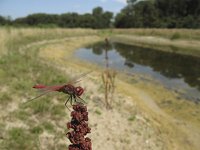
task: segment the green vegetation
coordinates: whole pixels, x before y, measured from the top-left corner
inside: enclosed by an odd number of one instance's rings
[[[22,103],[37,95],[31,87],[37,83],[52,85],[64,83],[70,78],[61,71],[46,63],[40,58],[38,56],[38,49],[40,48],[49,42],[59,42],[60,39],[65,39],[74,36],[78,37],[92,35],[97,35],[97,32],[93,30],[78,29],[74,30],[54,29],[26,29],[4,28],[0,30],[0,34],[3,38],[0,39],[0,60],[0,104],[1,108],[0,113],[0,119],[5,121],[5,126],[0,126],[1,136],[3,135],[3,140],[0,141],[0,149],[11,149],[13,148],[17,150],[26,149],[39,149],[39,135],[45,132],[46,133],[56,135],[57,129],[60,128],[64,128],[66,127],[57,125],[58,120],[64,122],[67,117],[67,112],[65,106],[60,104],[53,105],[55,96],[52,94],[28,103]],[[63,94],[62,97],[58,94],[56,96],[56,100],[63,99]],[[58,147],[63,145],[58,144]]]
[[[6,92],[4,92],[0,94],[0,102],[2,105],[6,105],[10,102],[12,101],[12,97]]]
[[[64,28],[75,28],[79,27],[84,28],[95,28],[93,29],[100,28],[109,28],[111,23],[111,18],[113,17],[113,13],[108,11],[102,11],[104,10],[100,7],[95,7],[97,8],[94,8],[91,14],[87,13],[86,14],[70,13],[65,13],[60,15],[54,14],[49,14],[41,13],[28,15],[27,17],[22,18],[18,18],[12,21],[7,18],[0,16],[0,25],[11,25],[17,27],[22,27],[20,26],[26,27],[30,27],[51,28],[61,27]]]
[[[34,138],[36,137],[34,135],[28,132],[22,128],[13,128],[8,131],[8,139],[3,141],[2,146],[1,144],[2,149],[8,149],[13,148],[18,150],[23,149],[28,149],[26,150],[32,149],[37,147],[37,142]]]
[[[33,127],[30,131],[32,132],[30,133],[37,134],[41,134],[43,132],[43,128],[40,126],[37,126]]]
[[[115,19],[115,27],[120,28],[199,28],[200,26],[200,1],[198,0],[189,0],[191,1],[185,0],[149,0],[143,1],[129,0],[127,6],[119,13],[117,15]]]
[[[102,114],[99,110],[95,110],[95,112],[97,115],[101,115]]]
[[[30,113],[27,113],[29,112],[22,110],[18,110],[20,111],[15,112],[15,117],[23,121],[24,120],[25,120],[29,117]]]
[[[49,122],[43,122],[43,125],[42,123],[43,128],[49,132],[53,132],[54,130],[54,126]]]
[[[88,28],[99,29],[115,27],[116,28],[200,28],[200,0],[138,0],[128,0],[128,4],[117,14],[115,18],[113,18],[113,13],[108,11],[103,11],[102,7],[97,7],[93,9],[91,14],[89,13],[83,14],[79,14],[75,12],[71,13],[65,13],[60,15],[56,14],[47,14],[43,13],[31,14],[26,17],[16,19],[12,21],[8,16],[7,18],[0,16],[0,25],[4,26],[27,27],[54,28],[58,27],[67,28]]]
[[[54,105],[51,109],[52,114],[59,116],[64,116],[65,115],[65,111],[64,110],[66,109],[64,105],[62,104],[56,104],[58,105]]]
[[[181,37],[179,33],[175,32],[177,33],[174,33],[170,39],[173,40],[180,39],[180,37]]]
[[[136,117],[137,116],[133,115],[129,117],[128,120],[129,121],[134,121]]]

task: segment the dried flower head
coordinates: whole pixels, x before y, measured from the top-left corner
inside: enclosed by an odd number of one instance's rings
[[[85,137],[88,132],[89,134],[91,130],[88,126],[88,122],[87,124],[88,118],[88,116],[87,107],[81,104],[75,104],[77,105],[73,105],[73,110],[71,113],[71,118],[72,116],[71,122],[67,123],[67,128],[70,129],[70,128],[74,130],[72,131],[67,133],[67,136],[70,141],[73,144],[69,145],[69,150],[92,150],[92,148],[91,139],[87,137],[85,139]]]

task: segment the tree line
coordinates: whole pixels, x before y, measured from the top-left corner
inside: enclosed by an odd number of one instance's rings
[[[113,17],[113,13],[109,11],[104,11],[101,7],[97,7],[93,9],[91,14],[89,13],[84,14],[72,13],[65,13],[60,15],[56,14],[48,14],[42,13],[32,14],[22,18],[18,18],[14,20],[11,20],[7,18],[0,16],[0,25],[7,25],[29,27],[29,26],[44,27],[56,27],[71,28],[75,28],[79,27],[84,28],[95,28],[93,29],[100,28],[109,28],[111,24],[111,20]]]
[[[0,25],[26,26],[52,27],[75,28],[79,27],[84,28],[92,28],[97,29],[114,27],[117,28],[200,28],[200,0],[128,0],[126,6],[114,17],[112,12],[108,11],[104,11],[101,7],[97,7],[92,10],[92,13],[81,14],[75,13],[67,13],[59,15],[55,14],[49,14],[41,13],[28,15],[27,17],[19,18],[13,20],[0,16]]]
[[[120,28],[200,28],[200,0],[150,0],[142,1],[132,0],[128,0],[128,5],[120,11],[115,18],[115,27]]]

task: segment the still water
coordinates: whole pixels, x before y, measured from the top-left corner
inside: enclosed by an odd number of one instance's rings
[[[81,59],[87,60],[98,65],[105,66],[105,54],[107,48],[107,52],[109,67],[114,69],[121,70],[125,70],[131,73],[138,73],[152,77],[153,79],[162,83],[165,87],[175,91],[179,93],[187,99],[192,100],[196,102],[200,102],[200,58],[196,57],[183,55],[172,53],[154,50],[154,49],[145,48],[117,43],[113,43],[106,46],[104,42],[100,42],[83,48],[78,49],[75,54],[75,56]]]

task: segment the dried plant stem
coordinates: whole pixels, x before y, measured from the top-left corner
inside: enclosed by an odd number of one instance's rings
[[[108,52],[109,42],[107,38],[105,40],[106,45],[105,46],[105,55],[106,65],[106,69],[102,74],[102,79],[104,87],[105,101],[106,108],[108,109],[112,108],[113,95],[115,90],[115,83],[116,71],[112,70],[109,69],[109,59],[108,54],[107,50]]]

